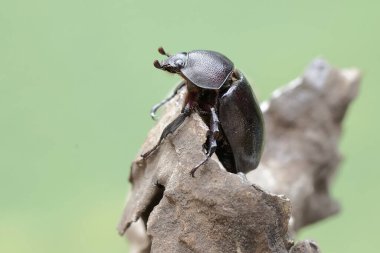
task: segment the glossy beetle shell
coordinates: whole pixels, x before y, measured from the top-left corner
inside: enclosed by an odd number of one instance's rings
[[[263,147],[264,133],[264,125],[262,113],[257,101],[247,80],[241,73],[240,75],[240,79],[234,82],[226,93],[225,92],[219,101],[220,104],[218,113],[221,126],[232,150],[235,166],[235,172],[241,172],[246,173],[255,169],[258,165],[260,160]]]
[[[234,67],[234,65],[228,58],[221,54],[217,52],[204,50],[196,50],[188,53],[186,64],[181,70],[182,74],[194,84],[199,87],[207,89],[219,89],[226,81],[230,77]]]

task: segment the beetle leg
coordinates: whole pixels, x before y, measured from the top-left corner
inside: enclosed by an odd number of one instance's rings
[[[210,158],[215,151],[217,147],[217,141],[216,141],[219,136],[220,132],[219,127],[219,120],[215,110],[215,108],[211,108],[211,114],[210,131],[210,135],[208,139],[208,145],[207,154]]]
[[[156,111],[162,106],[169,101],[175,96],[177,95],[178,91],[186,85],[186,82],[181,82],[174,90],[172,94],[168,97],[163,100],[159,103],[155,105],[151,108],[150,114],[153,120],[156,120]]]
[[[191,115],[192,110],[189,104],[187,104],[181,112],[179,116],[175,119],[167,126],[165,128],[162,133],[158,142],[152,149],[141,155],[142,158],[145,159],[151,155],[160,145],[165,138],[170,134],[174,132],[178,127],[180,127],[186,118]]]
[[[220,131],[219,128],[219,120],[215,110],[215,108],[211,108],[210,130],[208,133],[206,158],[199,164],[193,168],[190,172],[191,176],[194,177],[194,174],[199,167],[206,163],[211,156],[215,153],[217,146],[217,139],[219,136]]]

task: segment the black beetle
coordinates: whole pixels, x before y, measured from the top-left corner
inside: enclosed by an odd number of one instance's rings
[[[145,159],[157,149],[163,140],[177,129],[192,112],[197,112],[208,127],[207,141],[204,145],[206,152],[206,158],[191,170],[190,174],[194,176],[195,171],[209,159],[214,152],[228,172],[236,173],[241,172],[246,173],[256,168],[260,160],[263,146],[264,126],[262,112],[247,80],[241,72],[234,68],[234,64],[226,57],[218,52],[203,50],[197,50],[170,55],[160,46],[159,53],[169,57],[161,62],[154,60],[154,66],[159,69],[178,74],[184,78],[172,95],[153,107],[150,115],[155,118],[155,112],[164,104],[174,97],[179,90],[186,85],[187,91],[183,108],[179,116],[164,129],[158,143],[150,150],[141,156]]]

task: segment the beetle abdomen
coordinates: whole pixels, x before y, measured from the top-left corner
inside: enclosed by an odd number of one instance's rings
[[[246,173],[254,169],[258,166],[261,156],[263,146],[264,134],[264,126],[262,113],[257,101],[247,80],[240,72],[240,76],[239,80],[233,82],[233,83],[226,93],[221,97],[218,111],[219,117],[223,131],[231,147],[234,156],[236,171]]]

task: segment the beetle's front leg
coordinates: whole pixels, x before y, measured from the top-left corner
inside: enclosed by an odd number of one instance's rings
[[[153,120],[156,120],[156,113],[158,109],[172,99],[173,97],[177,95],[178,91],[186,85],[186,82],[183,81],[176,87],[171,95],[160,102],[152,107],[150,113],[151,116]]]
[[[165,138],[170,134],[174,132],[178,127],[180,127],[186,118],[191,115],[192,109],[190,106],[189,102],[183,109],[178,117],[171,122],[168,126],[166,126],[162,133],[158,142],[152,149],[141,155],[142,158],[145,159],[151,155],[160,145]]]
[[[194,174],[199,167],[206,163],[211,156],[215,153],[217,146],[217,140],[219,137],[220,132],[219,127],[219,120],[215,110],[216,109],[212,107],[210,110],[211,112],[210,125],[210,129],[208,132],[207,141],[207,145],[206,158],[199,164],[190,171],[191,176],[194,177]]]

